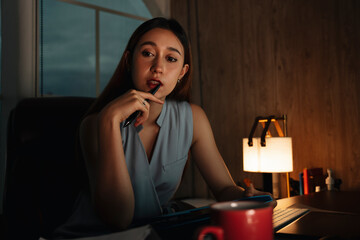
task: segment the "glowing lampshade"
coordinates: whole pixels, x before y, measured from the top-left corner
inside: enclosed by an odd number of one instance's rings
[[[277,173],[284,172],[293,172],[292,137],[266,137],[266,146],[261,146],[261,138],[253,138],[253,146],[248,146],[248,138],[243,138],[243,167],[244,171],[253,172]]]

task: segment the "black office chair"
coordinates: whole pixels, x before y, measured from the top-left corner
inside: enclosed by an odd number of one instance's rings
[[[77,97],[55,97],[53,98],[30,98],[20,101],[10,115],[8,125],[6,185],[4,211],[7,239],[36,239],[40,237],[49,238],[55,228],[65,222],[72,212],[73,204],[82,185],[87,180],[84,163],[77,161],[75,147],[78,126],[84,114],[95,98]]]

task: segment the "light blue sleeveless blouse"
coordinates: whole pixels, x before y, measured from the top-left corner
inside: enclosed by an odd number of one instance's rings
[[[133,124],[125,128],[121,127],[121,131],[126,161],[134,192],[135,198],[135,205],[134,220],[161,215],[163,206],[172,198],[179,185],[187,159],[193,136],[193,125],[192,112],[189,103],[185,102],[165,101],[162,111],[156,122],[160,128],[160,130],[154,148],[152,157],[150,163],[138,134],[141,130],[142,126],[135,128]]]
[[[126,162],[131,180],[135,198],[134,223],[149,218],[161,215],[165,206],[171,199],[179,186],[193,138],[193,119],[191,107],[188,102],[179,102],[166,100],[163,106],[161,113],[156,122],[160,128],[156,142],[154,146],[153,153],[150,164],[138,133],[142,130],[142,126],[135,128],[133,124],[123,129],[123,123],[120,125]],[[55,231],[55,238],[90,236],[108,233],[112,231],[98,218],[92,206],[90,196],[88,192],[82,192],[77,201],[75,211],[66,223]]]

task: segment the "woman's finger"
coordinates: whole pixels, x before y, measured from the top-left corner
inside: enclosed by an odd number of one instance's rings
[[[146,107],[147,105],[146,106],[147,100],[141,97],[139,97],[139,101],[142,105]]]
[[[142,104],[143,104],[143,109],[142,107],[141,113],[137,118],[135,121],[134,126],[136,127],[146,121],[149,115],[150,105],[147,101],[144,100]]]
[[[164,102],[156,97],[150,93],[140,92],[138,92],[141,97],[148,100],[161,104],[165,103]]]

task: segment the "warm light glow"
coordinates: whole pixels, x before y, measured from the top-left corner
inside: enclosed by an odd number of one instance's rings
[[[292,172],[293,170],[292,140],[290,137],[266,137],[266,146],[264,147],[261,146],[261,138],[253,138],[253,146],[249,148],[248,142],[248,138],[243,138],[243,165],[244,171],[255,172],[266,172],[270,173],[283,172]]]

